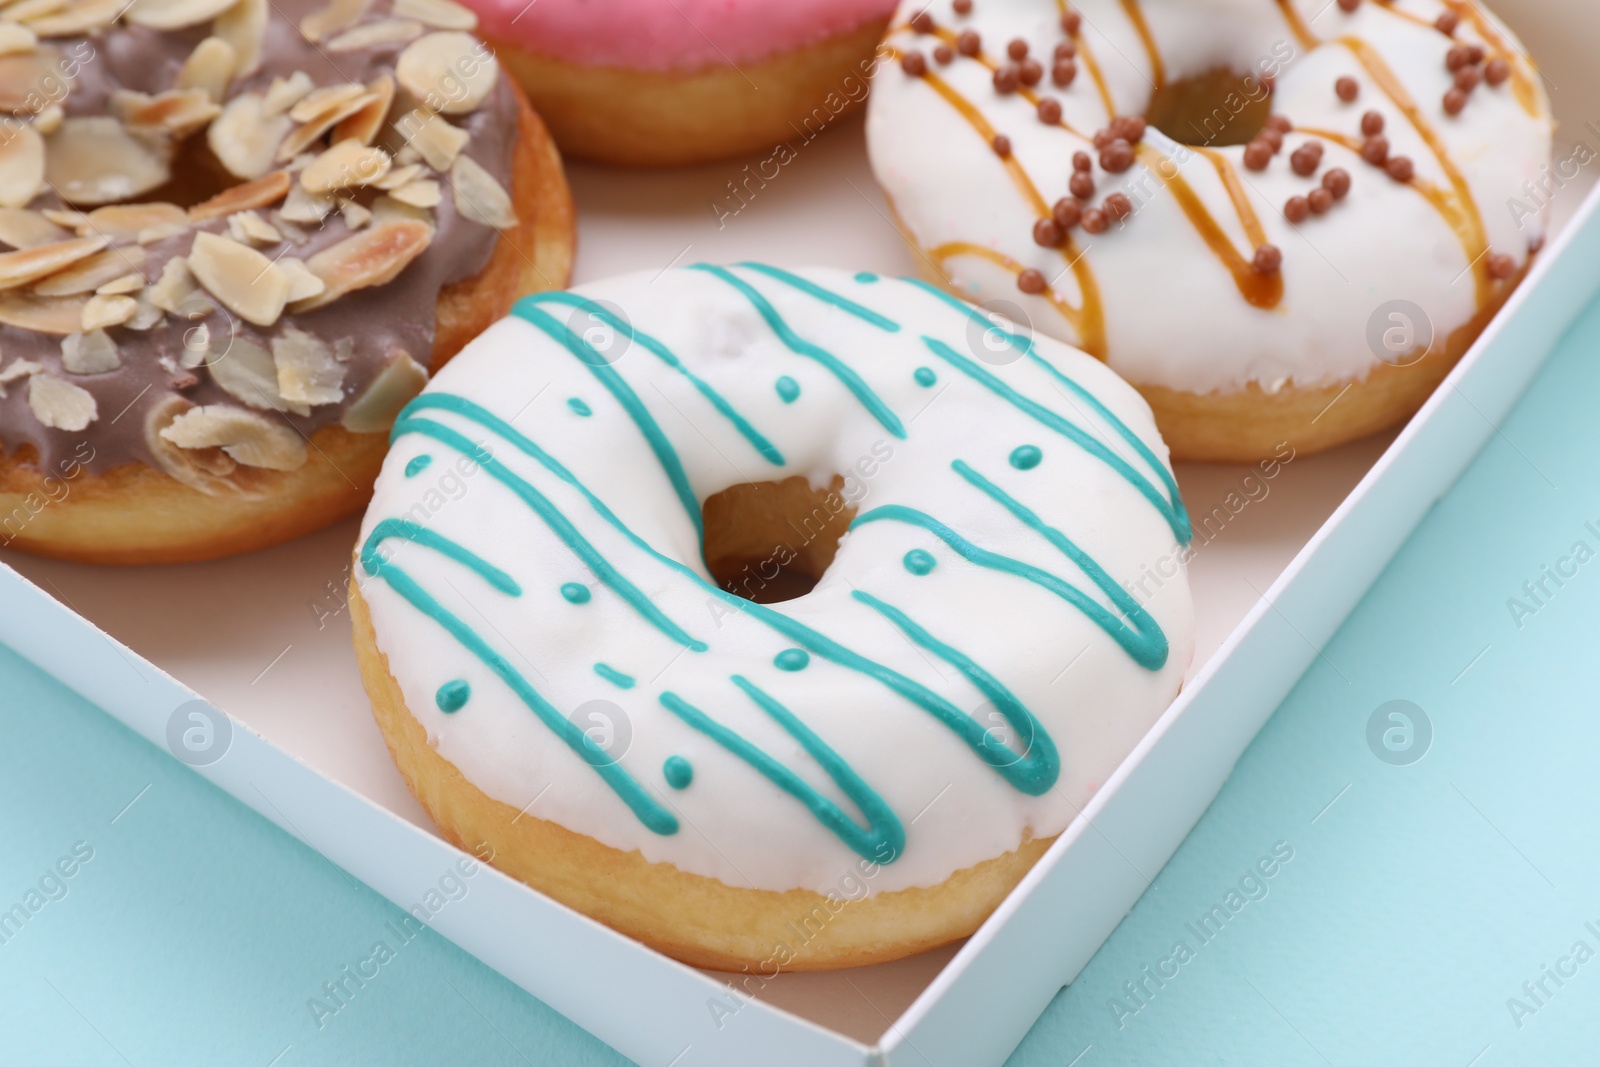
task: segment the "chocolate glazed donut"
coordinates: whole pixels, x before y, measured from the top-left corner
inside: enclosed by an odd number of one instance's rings
[[[526,292],[564,286],[570,270],[574,217],[559,158],[543,126],[487,47],[471,35],[476,16],[447,0],[137,0],[72,0],[65,6],[23,4],[0,12],[0,217],[0,336],[0,546],[97,563],[170,562],[211,558],[271,545],[359,511],[370,493],[394,414],[445,360]]]

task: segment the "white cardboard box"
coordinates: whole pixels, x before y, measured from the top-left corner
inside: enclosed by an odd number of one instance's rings
[[[494,871],[485,871],[470,896],[435,917],[434,928],[631,1058],[644,1064],[986,1064],[1002,1062],[1059,988],[1077,975],[1198,820],[1245,747],[1426,511],[1466,467],[1600,281],[1600,222],[1595,198],[1576,206],[1594,175],[1582,174],[1559,194],[1556,238],[1526,283],[1437,395],[1403,432],[1294,462],[1190,567],[1199,615],[1199,652],[1182,696],[989,922],[965,944],[895,964],[827,975],[784,975],[749,998],[730,992],[726,977],[685,967],[557,905]],[[188,567],[100,570],[11,556],[0,570],[0,640],[162,747],[173,711],[199,694],[234,717],[235,735],[225,757],[198,772],[406,909],[460,857],[436,835],[389,762],[357,678],[342,594],[354,523],[237,560]],[[572,167],[583,244],[577,280],[684,261],[753,258],[910,274],[911,267],[866,168],[859,123],[817,140],[750,204],[719,227],[711,205],[742,172],[736,163],[654,175]],[[1574,137],[1600,148],[1600,128],[1585,128],[1600,76],[1582,50],[1600,35],[1600,13],[1568,0],[1503,0],[1497,6],[1543,61],[1557,113],[1567,122],[1556,153],[1566,159]],[[1195,466],[1178,471],[1191,511],[1203,512],[1239,483],[1243,469]]]

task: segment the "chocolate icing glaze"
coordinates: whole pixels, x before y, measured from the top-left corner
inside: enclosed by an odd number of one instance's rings
[[[497,240],[494,229],[457,215],[447,176],[434,175],[444,188],[442,200],[433,210],[435,233],[431,244],[390,283],[351,292],[307,314],[284,314],[273,327],[262,329],[219,310],[198,321],[170,315],[150,330],[110,327],[123,363],[116,371],[92,375],[68,375],[61,366],[61,337],[0,325],[0,369],[21,357],[94,394],[100,415],[84,430],[72,432],[44,427],[28,406],[26,381],[12,381],[0,403],[0,454],[22,454],[45,474],[108,469],[128,463],[156,464],[143,438],[147,412],[176,394],[196,404],[244,405],[213,382],[207,367],[182,368],[186,334],[205,322],[217,347],[231,334],[268,347],[271,338],[291,326],[348,348],[343,402],[313,407],[308,416],[260,411],[260,415],[284,420],[306,436],[338,420],[401,349],[426,367],[434,342],[436,297],[442,287],[477,274],[486,266]],[[210,30],[209,23],[168,33],[123,23],[92,37],[53,39],[41,44],[58,49],[76,71],[63,106],[68,117],[108,114],[111,93],[122,88],[154,94],[173,87],[182,63]],[[301,17],[325,7],[325,0],[273,0],[259,71],[229,84],[228,98],[247,91],[264,92],[273,79],[303,70],[318,87],[371,80],[380,73],[392,73],[403,43],[335,53],[306,40],[297,29]],[[513,91],[504,74],[479,108],[467,115],[441,116],[471,133],[464,151],[510,191],[518,111]],[[304,259],[351,234],[337,209],[318,226],[304,226],[305,238],[257,248],[271,260],[284,253]],[[188,254],[195,231],[227,232],[226,218],[193,225],[187,233],[145,245],[146,257],[137,269],[153,283],[169,259]],[[361,22],[389,17],[390,0],[373,0]],[[73,207],[48,189],[29,208]],[[137,200],[163,200],[161,188]],[[190,139],[203,145],[204,131]],[[378,144],[393,135],[387,127]],[[184,166],[179,152],[173,169]]]

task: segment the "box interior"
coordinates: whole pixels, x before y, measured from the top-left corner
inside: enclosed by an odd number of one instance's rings
[[[431,833],[431,826],[395,771],[370,715],[350,646],[344,589],[357,523],[348,522],[294,543],[238,559],[182,567],[93,569],[6,553],[3,560],[46,591],[318,772]],[[660,269],[685,262],[754,259],[909,274],[915,271],[867,167],[861,125],[857,119],[804,146],[797,158],[730,217],[713,209],[746,174],[739,161],[641,176],[578,164],[569,169],[581,221],[576,283],[627,270]],[[1249,468],[1182,464],[1177,477],[1196,523],[1231,498],[1247,504],[1199,536],[1190,574],[1197,608],[1197,653],[1189,674],[1192,679],[1389,445],[1393,433],[1285,464],[1275,478],[1244,487]],[[958,950],[953,946],[912,959],[848,972],[785,975],[761,988],[760,998],[865,1045],[875,1044]],[[1576,141],[1600,148],[1600,126],[1587,129],[1584,102],[1600,98],[1600,77],[1584,50],[1600,31],[1600,12],[1576,11],[1556,0],[1500,0],[1495,9],[1521,34],[1543,67],[1558,117],[1557,159],[1568,158]],[[1590,167],[1556,193],[1555,225],[1562,228],[1596,178]]]

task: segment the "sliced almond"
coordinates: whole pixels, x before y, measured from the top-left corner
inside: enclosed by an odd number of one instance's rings
[[[7,55],[31,52],[37,48],[39,38],[30,28],[13,22],[0,23],[0,55]]]
[[[288,193],[293,183],[289,173],[279,170],[250,182],[230,188],[188,210],[187,217],[191,222],[201,222],[230,215],[236,212],[264,208],[280,202]]]
[[[370,222],[372,217],[372,212],[367,208],[353,200],[340,200],[340,210],[348,229],[353,232],[362,228]]]
[[[221,37],[211,36],[202,40],[185,61],[178,74],[175,87],[180,90],[195,89],[205,93],[209,100],[218,105],[222,102],[235,70],[237,57],[233,46]]]
[[[102,330],[97,329],[86,333],[73,333],[61,341],[62,366],[69,374],[84,375],[105,373],[118,369],[122,364],[115,342]]]
[[[325,282],[327,289],[317,296],[297,303],[293,309],[297,313],[320,307],[351,291],[388,283],[428,246],[433,232],[430,226],[416,221],[394,221],[363,230],[319,252],[306,261],[307,268]]]
[[[434,218],[430,211],[400,202],[385,194],[372,203],[372,224],[379,225],[399,221],[413,221],[432,227]]]
[[[45,177],[46,156],[44,139],[31,126],[23,125],[11,130],[12,135],[0,147],[0,206],[7,208],[22,208],[40,191]]]
[[[372,183],[373,187],[387,191],[395,189],[422,178],[426,172],[425,168],[419,162],[395,168],[381,178]]]
[[[391,428],[400,411],[423,390],[428,381],[427,371],[404,351],[399,351],[356,402],[347,410],[341,421],[343,427],[355,433],[385,433]]]
[[[271,326],[282,315],[288,292],[288,279],[282,270],[261,253],[229,239],[205,232],[196,233],[188,259],[188,266],[194,277],[225,307],[247,321],[260,326]]]
[[[301,184],[297,182],[292,186],[278,215],[283,219],[293,223],[314,224],[321,222],[334,208],[336,202],[333,196],[325,194],[312,194]]]
[[[493,89],[498,80],[499,64],[488,47],[469,34],[460,32],[438,32],[422,37],[408,46],[397,59],[395,73],[398,83],[431,111],[446,114],[464,114],[474,111]]]
[[[288,301],[292,303],[306,300],[322,293],[326,287],[326,283],[307,268],[303,260],[285,255],[277,261],[279,266],[289,277]]]
[[[235,52],[234,78],[243,78],[254,74],[259,67],[265,40],[269,0],[239,0],[216,19],[212,28],[214,34],[228,43]]]
[[[181,139],[208,125],[222,110],[203,88],[169,90],[152,97],[123,90],[112,97],[112,108],[127,125],[134,128],[156,130]]]
[[[46,427],[76,432],[85,429],[98,417],[97,404],[93,395],[78,386],[45,374],[35,374],[28,379],[28,403],[35,417]]]
[[[64,336],[81,330],[81,312],[88,299],[82,296],[68,297],[43,297],[26,290],[14,289],[0,292],[0,324],[11,326],[40,333]]]
[[[136,272],[131,272],[119,276],[97,287],[95,293],[105,295],[121,295],[137,293],[145,287],[146,281],[143,275]]]
[[[315,85],[309,76],[302,71],[295,71],[291,76],[275,78],[265,94],[263,102],[263,113],[269,116],[285,113],[314,89]]]
[[[300,182],[311,193],[327,193],[339,189],[367,185],[380,178],[391,168],[391,158],[382,148],[364,145],[356,141],[341,141],[325,151],[300,173]]]
[[[37,362],[18,358],[14,360],[7,366],[0,368],[0,399],[5,399],[8,395],[7,387],[12,383],[18,380],[43,371],[44,367]]]
[[[301,402],[287,400],[279,394],[278,371],[272,355],[266,348],[246,337],[235,337],[218,352],[216,345],[208,343],[205,362],[213,378],[223,390],[246,405],[262,410],[287,411],[302,415],[309,414],[309,407]]]
[[[52,104],[40,111],[33,122],[34,129],[39,133],[47,136],[57,131],[66,117],[64,110],[60,105]]]
[[[437,181],[426,179],[411,182],[394,190],[389,194],[396,200],[419,208],[432,208],[437,206],[442,198],[440,187]]]
[[[5,12],[7,20],[24,23],[51,16],[65,10],[70,0],[20,0],[6,5]]]
[[[440,116],[417,109],[405,113],[395,124],[395,129],[411,148],[415,149],[426,164],[441,173],[447,172],[471,137],[466,130],[452,124]]]
[[[283,242],[282,235],[269,223],[254,211],[242,211],[230,216],[228,220],[230,235],[236,240],[246,244],[274,245]]]
[[[355,96],[342,100],[332,107],[319,111],[315,118],[294,129],[284,140],[278,150],[276,158],[280,162],[293,160],[312,146],[344,119],[360,112],[371,102],[371,97],[363,91]],[[297,169],[298,160],[290,163],[290,170]],[[314,153],[305,162],[315,158]]]
[[[78,0],[54,12],[23,20],[36,35],[41,38],[85,36],[110,26],[127,8],[126,0]],[[11,15],[12,11],[8,9],[6,14]]]
[[[184,301],[197,290],[198,286],[188,268],[187,260],[183,257],[174,257],[164,264],[161,276],[146,292],[150,302],[158,309],[169,312],[177,311]]]
[[[332,141],[354,140],[364,144],[371,144],[382,128],[394,98],[395,86],[393,79],[388,74],[382,74],[368,86],[366,101],[360,109],[341,119],[333,129]]]
[[[181,396],[172,395],[156,403],[147,414],[144,432],[145,446],[162,470],[178,481],[198,491],[212,495],[237,489],[225,479],[237,469],[237,463],[219,449],[182,449],[163,437],[162,433],[177,417],[195,409],[195,405]]]
[[[150,227],[170,225],[186,227],[188,218],[183,209],[174,204],[152,201],[147,203],[108,205],[89,213],[74,227],[80,236],[102,235],[116,242],[134,240]]]
[[[159,30],[174,30],[194,25],[214,19],[233,6],[236,0],[132,0],[126,7],[124,18],[133,24]]]
[[[291,428],[241,408],[224,405],[209,405],[193,408],[176,417],[159,433],[162,438],[182,448],[219,448],[234,460],[243,465],[283,471],[299,469],[306,461],[308,455],[305,440]]]
[[[461,217],[501,230],[515,226],[518,222],[509,194],[482,166],[468,156],[462,154],[456,160],[450,171],[454,204]]]
[[[105,248],[110,239],[103,237],[88,237],[71,239],[7,253],[0,253],[0,289],[16,288],[64,269]]]
[[[165,315],[161,309],[157,308],[149,302],[147,290],[141,289],[134,297],[139,306],[134,315],[123,325],[128,329],[142,331],[148,330],[164,320]]]
[[[346,52],[408,42],[418,39],[425,31],[426,27],[419,21],[391,18],[378,20],[350,28],[328,39],[326,43],[327,49],[332,52]]]
[[[132,136],[122,124],[110,116],[68,117],[59,129],[46,140],[45,178],[68,202],[94,205],[132,199],[166,182],[170,177],[167,151]]]
[[[300,123],[310,122],[365,94],[365,87],[357,83],[343,83],[338,85],[316,88],[304,96],[290,108],[288,113],[293,120]]]
[[[368,0],[331,0],[328,6],[303,18],[300,23],[300,31],[307,40],[315,42],[352,25],[362,17],[368,7]]]
[[[417,20],[432,28],[444,30],[471,31],[477,28],[478,17],[469,9],[451,0],[396,0],[392,7],[392,14],[397,17]]]
[[[337,403],[344,399],[342,385],[346,369],[335,357],[333,348],[319,337],[290,326],[272,341],[272,353],[277,369],[278,392],[285,401],[313,406]]]
[[[44,208],[39,211],[47,220],[59,226],[74,230],[84,224],[88,218],[88,214],[79,210]]]
[[[229,101],[207,130],[207,141],[214,154],[234,176],[248,180],[260,178],[273,168],[275,156],[279,145],[295,125],[287,115],[267,115],[263,113],[262,96],[254,93],[243,93]]]
[[[34,286],[35,292],[45,296],[62,296],[93,293],[104,284],[127,274],[141,264],[146,254],[143,248],[136,245],[107,249],[85,258],[68,268],[46,277]],[[139,286],[143,284],[142,275],[133,274],[140,279]]]
[[[138,309],[138,301],[124,295],[107,295],[95,294],[89,298],[80,314],[81,328],[86,331],[98,330],[123,324],[129,320]]]
[[[60,85],[62,80],[59,72],[63,62],[59,51],[52,47],[40,47],[33,50],[0,55],[0,111],[13,115],[24,115],[38,110],[42,85]]]
[[[141,229],[137,235],[137,241],[142,245],[160,242],[187,233],[188,226],[175,223],[163,223]]]
[[[57,225],[38,212],[19,208],[0,208],[0,242],[13,248],[22,249],[67,239],[72,236],[71,232]]]

